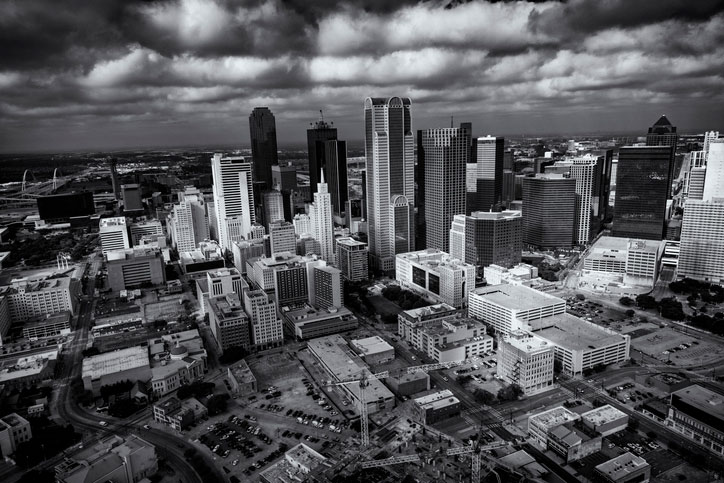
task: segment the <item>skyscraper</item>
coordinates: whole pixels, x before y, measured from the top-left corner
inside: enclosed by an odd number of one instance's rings
[[[336,240],[337,248],[337,263],[341,271],[344,278],[349,281],[354,282],[365,280],[368,278],[368,250],[366,244],[349,237],[341,237]]]
[[[685,205],[682,223],[680,252],[677,271],[678,277],[686,277],[709,282],[718,283],[724,282],[724,198],[717,198],[713,200],[688,200]],[[724,197],[724,191],[718,194]]]
[[[706,173],[703,196],[703,200],[710,200],[716,197],[724,197],[724,139],[712,139],[708,144],[708,151],[706,155]]]
[[[469,216],[463,214],[455,215],[449,234],[450,246],[450,255],[467,263],[475,265],[480,269],[493,264],[509,268],[521,262],[522,254],[523,219],[521,211],[485,212],[472,212]]]
[[[346,203],[348,199],[347,155],[347,148],[346,141],[334,140],[329,140],[324,143],[325,156],[324,177],[327,183],[332,205],[333,212],[335,216],[341,217],[346,209]]]
[[[666,204],[671,186],[670,177],[673,147],[666,145],[659,146],[628,146],[620,149],[617,173],[617,182],[612,233],[617,237],[659,240],[663,238],[665,227]]]
[[[646,138],[646,146],[668,146],[672,148],[670,152],[670,161],[668,175],[669,184],[668,187],[670,194],[671,188],[671,183],[673,179],[674,159],[679,136],[676,131],[676,127],[672,125],[665,115],[662,115],[653,126],[649,128]],[[667,197],[670,195],[667,192]]]
[[[466,200],[465,181],[466,167],[469,156],[470,142],[470,132],[463,126],[459,128],[441,128],[424,130],[419,137],[423,151],[424,177],[426,248],[435,248],[449,253],[449,231],[454,216],[465,212]]]
[[[106,254],[109,250],[117,250],[130,248],[130,241],[125,217],[113,217],[109,218],[102,218],[99,222],[99,236],[101,244],[102,254]]]
[[[191,251],[198,247],[199,243],[209,238],[209,225],[206,215],[206,209],[203,196],[195,187],[187,186],[185,191],[179,194],[179,203],[174,205],[172,211],[167,220],[169,234],[173,245],[179,252]]]
[[[566,178],[559,174],[539,174],[534,177],[527,177],[523,179],[523,243],[546,249],[553,248],[567,248],[572,247],[575,222],[576,192],[576,179]]]
[[[246,238],[249,234],[252,225],[256,220],[254,209],[254,203],[252,179],[252,165],[242,157],[224,157],[220,154],[215,154],[212,159],[213,191],[218,232],[219,244],[224,250],[232,250],[232,242]]]
[[[307,139],[309,166],[310,186],[310,191],[308,201],[313,201],[313,195],[316,191],[320,178],[319,178],[321,170],[325,169],[325,174],[329,180],[329,173],[326,169],[327,163],[327,150],[325,144],[328,140],[337,140],[337,129],[332,126],[322,118],[313,124],[313,127],[307,130]],[[344,158],[346,171],[346,145]]]
[[[124,208],[124,213],[142,213],[144,209],[142,202],[142,194],[140,186],[137,184],[125,184],[121,186],[122,196]]]
[[[504,138],[491,136],[477,137],[475,162],[468,162],[466,176],[467,199],[466,208],[468,213],[475,211],[489,211],[497,204],[502,202],[504,152]]]
[[[325,181],[324,175],[322,172],[320,181],[314,194],[314,202],[311,207],[310,211],[311,225],[314,239],[319,242],[321,258],[329,263],[334,263],[335,258],[334,235],[334,225],[332,215],[331,195],[328,191],[328,187]]]
[[[283,194],[277,189],[273,190],[265,191],[262,196],[263,198],[263,207],[265,223],[267,227],[273,222],[280,220],[285,220]]]
[[[372,267],[376,270],[390,272],[395,269],[395,254],[413,251],[415,242],[414,225],[414,140],[411,128],[410,106],[411,102],[409,98],[392,97],[390,98],[366,98],[364,107],[365,125],[365,138],[368,233]]]
[[[263,189],[270,189],[273,187],[271,167],[278,164],[278,156],[275,117],[268,107],[255,107],[249,117],[250,137],[254,170],[254,182],[264,183]]]
[[[293,224],[282,220],[278,220],[269,224],[270,246],[270,252],[272,256],[277,253],[287,252],[294,253],[296,252],[296,238]]]

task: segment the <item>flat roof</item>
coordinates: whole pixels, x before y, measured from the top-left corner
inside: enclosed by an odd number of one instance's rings
[[[402,312],[405,317],[409,319],[417,319],[425,316],[438,315],[443,316],[447,313],[456,312],[459,310],[452,306],[445,303],[439,303],[441,304],[436,304],[409,310]]]
[[[565,305],[565,300],[523,285],[500,284],[498,285],[488,286],[477,288],[470,293],[480,297],[490,302],[511,310],[523,311],[537,308],[562,304]]]
[[[516,349],[527,354],[532,354],[547,350],[553,350],[554,346],[548,341],[536,335],[521,331],[515,331],[503,338],[504,342]]]
[[[160,248],[147,246],[143,247],[136,247],[124,249],[108,250],[106,256],[108,263],[112,262],[129,259],[156,257],[160,257],[161,253]]]
[[[341,237],[336,239],[337,244],[345,246],[352,247],[366,246],[367,244],[350,237]]]
[[[91,379],[97,379],[105,375],[128,370],[149,365],[148,351],[146,347],[135,346],[132,347],[84,358],[83,361],[82,373],[83,377],[91,377]]]
[[[40,373],[46,368],[49,361],[56,360],[58,355],[58,350],[56,349],[14,359],[7,359],[0,361],[0,382],[9,381],[20,378],[34,375]]]
[[[248,365],[246,361],[242,359],[242,360],[235,364],[230,367],[229,369],[239,384],[240,383],[246,383],[255,382],[256,379]]]
[[[318,465],[323,463],[327,459],[301,442],[286,452],[284,457],[258,474],[264,478],[264,480],[285,483],[299,482],[305,480],[306,469],[314,470]]]
[[[99,227],[122,226],[126,225],[126,217],[110,217],[108,218],[101,218],[99,221]]]
[[[649,466],[646,460],[629,452],[627,452],[619,456],[596,466],[596,470],[603,474],[607,475],[611,481],[618,481],[624,479],[629,474],[638,471],[642,468]]]
[[[498,212],[476,211],[471,213],[470,217],[477,219],[497,220],[502,219],[511,219],[522,218],[522,212],[518,210],[505,210],[507,211]]]
[[[612,422],[627,416],[625,413],[609,404],[605,405],[582,414],[581,413],[581,418],[597,426]]]
[[[474,265],[466,263],[459,259],[454,258],[447,253],[437,249],[428,248],[420,251],[401,253],[396,256],[397,259],[404,260],[423,266],[432,271],[436,271],[442,269],[475,269]]]
[[[679,390],[672,393],[690,405],[695,407],[719,419],[724,419],[724,399],[721,395],[699,385],[693,385]]]
[[[534,420],[538,425],[548,429],[567,422],[577,420],[581,417],[578,414],[574,413],[562,406],[560,406],[529,416],[529,423]]]
[[[570,314],[564,313],[528,322],[533,328],[534,334],[566,349],[577,350],[595,349],[619,343],[627,338],[622,335],[581,319]]]
[[[365,356],[382,353],[389,351],[394,350],[393,346],[392,346],[379,336],[372,336],[367,338],[352,340],[351,345]]]
[[[414,402],[421,407],[425,409],[437,409],[458,403],[459,401],[448,388],[441,391],[436,392],[414,399]]]
[[[26,424],[29,422],[23,418],[16,413],[11,413],[1,418],[4,423],[11,427],[15,427],[22,424]]]

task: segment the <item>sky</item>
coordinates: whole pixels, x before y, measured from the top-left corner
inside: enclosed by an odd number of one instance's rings
[[[340,139],[362,140],[364,97],[408,96],[412,99],[413,129],[443,127],[471,120],[475,134],[516,135],[644,132],[663,113],[684,133],[724,128],[724,3],[719,0],[574,0],[559,2],[433,0],[427,1],[385,0],[338,1],[325,0],[0,0],[0,152],[14,152],[227,144],[249,146],[248,115],[255,106],[269,106],[276,116],[280,146],[303,142],[309,123],[318,120],[319,110],[338,127]]]

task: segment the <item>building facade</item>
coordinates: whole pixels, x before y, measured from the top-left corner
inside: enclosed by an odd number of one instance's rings
[[[569,248],[573,245],[574,237],[574,228],[576,224],[576,180],[558,175],[539,175],[523,178],[522,190],[523,202],[522,214],[523,218],[523,243],[544,249],[559,248]]]
[[[228,294],[223,296],[209,299],[209,325],[215,338],[221,352],[231,347],[239,346],[249,351],[251,348],[251,342],[249,318],[245,312],[239,297],[235,294]]]
[[[724,283],[724,190],[718,194],[723,197],[708,201],[690,200],[686,202],[682,223],[681,240],[677,273],[678,277],[685,277],[712,283]]]
[[[445,252],[433,249],[428,249],[420,251],[398,254],[396,258],[396,279],[403,286],[422,293],[439,301],[459,308],[467,305],[469,291],[475,287],[475,266],[453,258]]]
[[[341,237],[336,239],[337,254],[336,258],[336,262],[342,273],[343,278],[348,281],[353,282],[363,281],[368,279],[368,262],[369,254],[367,244],[348,237]]]
[[[113,217],[111,218],[102,218],[99,222],[99,234],[102,253],[105,255],[109,250],[126,249],[131,247],[125,217]]]
[[[467,263],[475,265],[480,269],[493,264],[509,268],[521,262],[522,256],[523,218],[521,211],[486,212],[476,211],[467,216],[462,214],[455,215],[449,234],[450,255]]]
[[[256,222],[252,169],[252,164],[241,157],[224,157],[220,154],[214,154],[212,160],[213,194],[219,243],[224,250],[232,250],[232,242],[244,239],[250,234],[252,224]],[[262,169],[255,163],[254,170]],[[252,137],[252,147],[254,142]]]
[[[475,159],[470,159],[467,166],[466,175],[466,187],[467,195],[466,210],[467,214],[477,211],[490,211],[502,202],[502,196],[504,161],[504,137],[484,136],[476,139],[474,144],[475,154]]]
[[[275,118],[269,107],[255,107],[249,117],[250,136],[254,173],[253,177],[255,182],[264,183],[262,191],[273,188],[272,171],[272,165],[278,165],[278,154],[276,130]]]
[[[497,359],[497,375],[509,384],[517,384],[526,395],[532,395],[552,389],[554,377],[554,347],[545,340],[523,331],[513,331],[499,341]]]

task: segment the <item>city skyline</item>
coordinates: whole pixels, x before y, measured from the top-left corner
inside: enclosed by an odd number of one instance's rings
[[[320,108],[335,123],[340,138],[355,142],[363,138],[362,100],[368,96],[410,96],[416,107],[414,130],[449,126],[450,116],[474,123],[474,135],[633,132],[665,112],[684,132],[699,131],[719,121],[722,104],[722,35],[724,19],[720,2],[666,2],[651,9],[645,3],[576,1],[570,2],[397,2],[393,7],[384,2],[341,3],[218,2],[184,1],[160,3],[104,2],[104,6],[80,3],[61,15],[43,2],[4,4],[2,17],[5,54],[0,62],[0,149],[6,152],[230,144],[245,147],[250,145],[244,119],[254,107],[267,106],[276,113],[279,145],[300,144]]]

